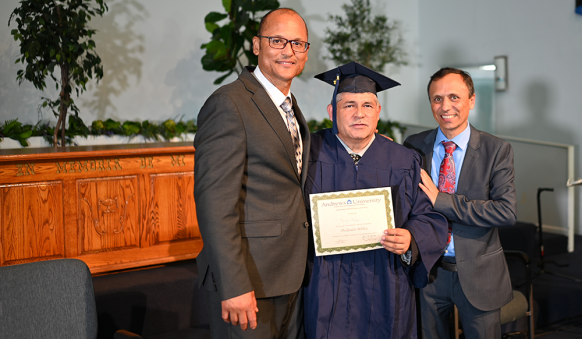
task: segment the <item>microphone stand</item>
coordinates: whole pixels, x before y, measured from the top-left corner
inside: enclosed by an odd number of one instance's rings
[[[538,188],[537,193],[538,226],[539,237],[540,257],[540,261],[537,266],[541,268],[541,271],[535,274],[532,278],[532,280],[536,278],[542,274],[547,274],[572,280],[579,283],[582,283],[582,279],[559,273],[549,271],[545,269],[545,264],[551,264],[555,265],[559,267],[568,267],[568,264],[559,264],[554,261],[549,261],[544,259],[545,254],[543,242],[542,220],[541,213],[541,205],[540,196],[542,192],[547,191],[553,192],[555,190],[552,188]]]

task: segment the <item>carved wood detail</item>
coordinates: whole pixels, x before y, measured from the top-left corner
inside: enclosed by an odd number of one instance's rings
[[[77,258],[86,262],[93,273],[102,273],[195,258],[203,247],[197,222],[193,192],[194,186],[194,149],[189,142],[184,144],[129,145],[11,150],[0,150],[0,265],[9,265],[33,261],[61,258]]]
[[[80,254],[98,253],[102,251],[117,250],[139,246],[138,201],[136,197],[138,184],[137,176],[127,176],[77,180],[78,198],[77,205],[79,209],[78,213]]]

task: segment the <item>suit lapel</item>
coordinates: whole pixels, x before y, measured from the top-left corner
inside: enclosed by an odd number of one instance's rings
[[[462,168],[461,173],[457,187],[457,193],[464,195],[466,187],[468,187],[469,180],[471,179],[471,174],[479,156],[480,140],[480,136],[479,131],[475,129],[471,125],[471,134],[467,149],[465,155]]]
[[[423,141],[424,141],[424,147],[422,150],[424,155],[423,158],[424,167],[425,171],[431,176],[433,152],[435,139],[436,139],[436,136],[438,129],[435,129],[428,134]]]
[[[267,92],[253,75],[249,72],[255,69],[254,68],[250,69],[246,68],[238,78],[242,81],[246,88],[254,94],[252,99],[265,119],[270,125],[281,141],[287,153],[292,166],[298,179],[300,179],[297,168],[295,156],[295,152],[292,139],[288,129],[278,109],[274,104],[271,98]],[[296,105],[293,106],[294,110],[296,109]]]

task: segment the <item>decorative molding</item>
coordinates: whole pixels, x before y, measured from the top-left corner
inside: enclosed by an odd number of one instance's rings
[[[146,139],[140,136],[132,138],[118,135],[107,136],[103,135],[99,136],[93,136],[91,135],[86,138],[78,136],[73,139],[73,146],[113,145],[138,144],[147,143],[159,143],[161,140],[150,139]],[[42,137],[31,137],[27,139],[29,147],[33,148],[46,147],[51,147],[53,146]],[[8,138],[3,138],[0,142],[0,149],[23,149],[19,141]],[[179,137],[175,137],[169,140],[164,140],[164,142],[178,142],[193,141],[196,133],[186,133]]]

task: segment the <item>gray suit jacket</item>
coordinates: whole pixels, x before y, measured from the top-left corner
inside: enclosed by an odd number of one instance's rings
[[[455,194],[439,193],[435,203],[434,209],[446,216],[452,224],[458,273],[463,292],[472,305],[481,310],[488,311],[500,308],[512,299],[512,289],[506,263],[496,227],[513,225],[516,221],[516,193],[514,183],[513,149],[508,142],[471,127],[471,134],[469,142]],[[434,143],[437,133],[436,129],[409,136],[403,144],[418,151],[423,157],[423,166],[430,176]]]
[[[303,171],[298,174],[291,136],[279,112],[266,91],[251,73],[254,68],[245,69],[236,81],[220,88],[211,95],[202,108],[198,117],[198,129],[195,139],[195,197],[197,216],[204,247],[198,258],[201,285],[208,289],[217,291],[223,300],[238,296],[253,290],[257,298],[276,296],[296,292],[301,286],[305,273],[308,238],[308,226],[302,191],[307,171],[310,136],[307,124],[294,98],[293,105],[303,142]]]

